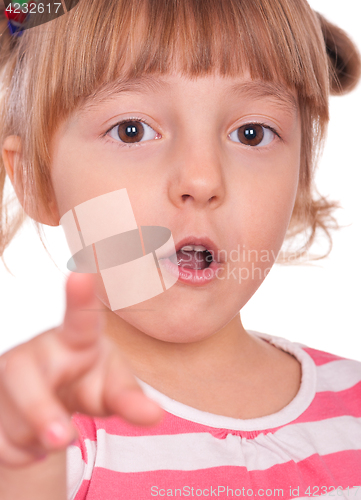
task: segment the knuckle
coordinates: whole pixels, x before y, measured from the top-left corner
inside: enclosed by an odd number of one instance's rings
[[[24,364],[25,360],[24,352],[23,354],[19,349],[15,349],[2,357],[0,365],[0,372],[3,379],[6,380],[10,375],[10,377],[14,374],[18,373],[22,368]]]

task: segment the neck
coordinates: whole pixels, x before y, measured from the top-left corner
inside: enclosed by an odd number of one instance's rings
[[[123,353],[129,360],[135,375],[151,385],[156,381],[166,380],[175,382],[179,380],[203,380],[209,382],[227,378],[237,373],[246,375],[254,361],[255,347],[260,343],[245,331],[239,313],[223,328],[214,334],[200,341],[183,343],[166,342],[150,336],[131,325],[114,313],[109,313],[107,317],[106,333],[119,345]]]
[[[204,411],[236,418],[256,418],[279,411],[293,399],[299,390],[301,375],[300,364],[291,355],[247,333],[238,314],[223,328],[200,341],[179,343],[160,340],[144,333],[113,313],[107,315],[107,325],[106,332],[120,347],[123,353],[128,359],[134,375],[169,397],[187,405]]]

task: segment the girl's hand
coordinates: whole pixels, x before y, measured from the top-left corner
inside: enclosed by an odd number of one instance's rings
[[[54,451],[64,449],[78,436],[71,422],[71,414],[77,411],[88,415],[104,417],[115,414],[134,424],[149,425],[157,423],[161,419],[162,411],[156,403],[146,397],[140,388],[118,346],[102,332],[102,320],[100,304],[94,294],[94,279],[92,275],[70,274],[66,287],[67,307],[63,324],[20,345],[0,356],[0,464],[13,467],[28,465]]]

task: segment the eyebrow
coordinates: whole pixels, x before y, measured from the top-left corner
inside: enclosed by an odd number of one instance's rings
[[[122,81],[117,81],[106,85],[96,92],[84,100],[79,110],[81,113],[91,109],[93,109],[107,102],[117,98],[121,94],[128,92],[141,94],[147,92],[158,92],[171,89],[172,85],[169,83],[149,75],[145,75],[138,78],[134,78]]]
[[[101,105],[116,98],[120,95],[127,92],[135,93],[158,92],[171,89],[172,84],[151,75],[144,75],[144,76],[123,81],[117,81],[106,85],[97,92],[85,99],[79,110],[80,113],[96,108]],[[268,99],[288,114],[293,114],[297,112],[298,108],[298,104],[297,99],[288,87],[281,83],[275,82],[268,82],[260,80],[249,81],[237,83],[231,86],[228,92],[232,94],[243,98],[257,100]]]
[[[257,100],[265,99],[266,98],[274,102],[275,105],[281,107],[286,113],[293,114],[298,111],[298,103],[296,98],[292,92],[283,84],[275,82],[268,82],[256,80],[254,81],[238,83],[232,86],[230,90],[233,94],[250,99]]]

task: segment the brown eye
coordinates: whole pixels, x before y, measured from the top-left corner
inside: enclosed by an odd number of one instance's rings
[[[241,142],[246,145],[255,146],[259,145],[262,141],[264,137],[264,133],[262,125],[257,124],[252,124],[250,125],[244,125],[238,129],[238,137]]]
[[[113,139],[119,143],[129,144],[148,141],[149,140],[158,138],[158,134],[151,127],[145,123],[139,120],[124,120],[123,122],[119,123],[112,128],[108,133]]]
[[[274,138],[276,133],[266,126],[256,123],[247,124],[240,127],[230,134],[230,138],[247,146],[265,146],[271,143]]]
[[[144,129],[141,123],[137,121],[128,121],[118,125],[118,133],[119,137],[123,142],[130,143],[138,142],[143,138],[144,134]]]

